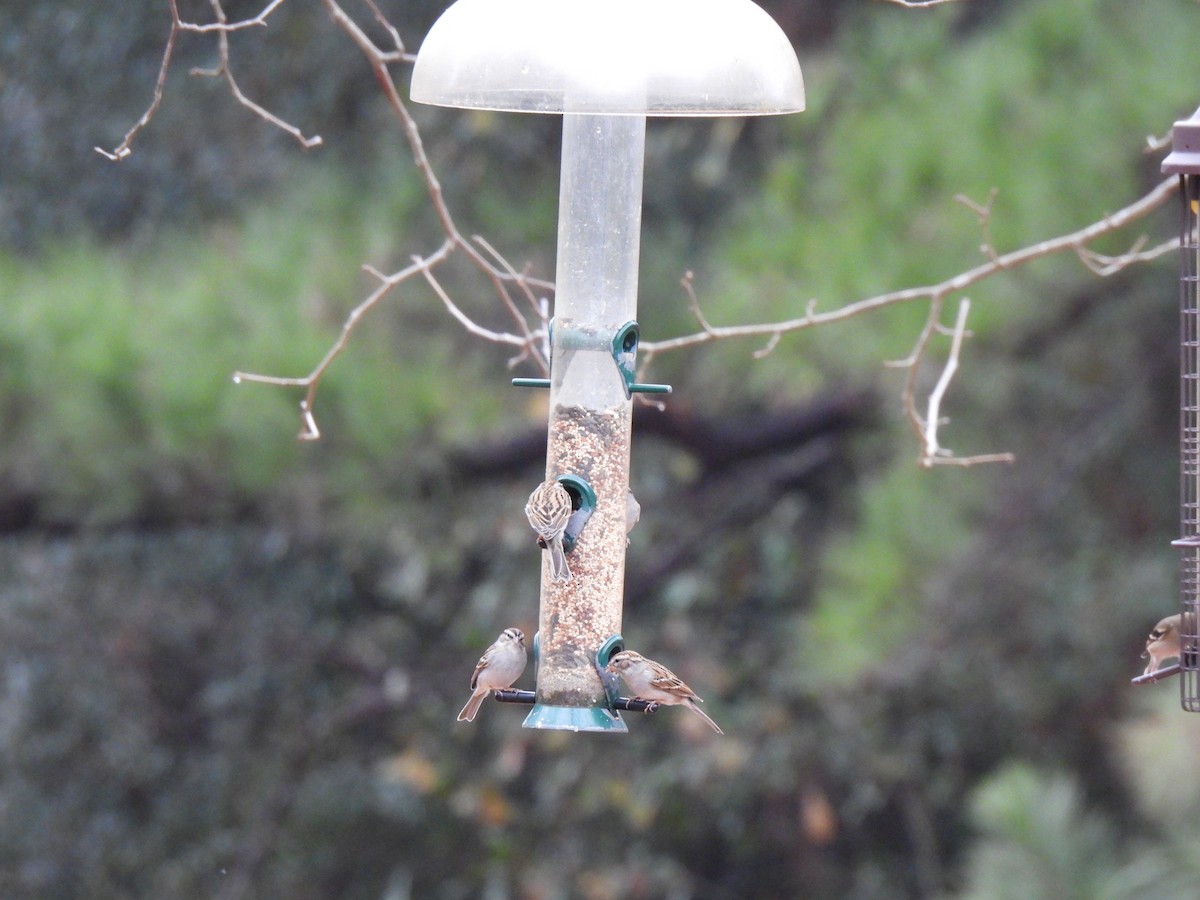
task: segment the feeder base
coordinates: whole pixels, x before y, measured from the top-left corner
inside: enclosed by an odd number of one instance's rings
[[[599,707],[564,707],[536,704],[523,722],[523,727],[527,728],[574,731],[575,732],[586,731],[624,733],[628,731],[627,726],[618,713]]]

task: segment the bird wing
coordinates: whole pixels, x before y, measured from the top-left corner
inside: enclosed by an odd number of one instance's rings
[[[487,665],[490,661],[491,657],[491,649],[489,648],[481,657],[477,663],[471,678],[470,687],[472,690],[476,690],[479,674]]]
[[[651,678],[650,685],[656,689],[677,696],[698,699],[693,691],[679,678],[672,673],[666,671]]]

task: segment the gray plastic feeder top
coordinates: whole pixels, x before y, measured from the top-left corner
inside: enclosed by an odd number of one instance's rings
[[[1198,109],[1190,119],[1178,121],[1173,125],[1172,140],[1172,152],[1163,160],[1162,171],[1169,174],[1200,174],[1200,109]]]
[[[687,116],[758,115],[799,112],[805,108],[805,93],[800,68],[793,47],[773,19],[750,0],[457,0],[434,24],[419,51],[412,78],[411,95],[414,101],[450,107],[527,112]]]

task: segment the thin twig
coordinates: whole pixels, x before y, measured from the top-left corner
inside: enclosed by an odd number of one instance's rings
[[[172,20],[150,105],[127,133],[119,145],[110,152],[97,145],[94,150],[112,161],[120,161],[132,154],[132,142],[139,132],[147,126],[161,104],[164,92],[164,87],[177,36],[180,29],[180,20],[175,0],[169,0]]]
[[[493,331],[478,324],[463,312],[441,285],[432,271],[431,261],[413,257],[414,264],[441,300],[449,313],[456,320],[471,334],[494,343],[525,346],[534,339],[532,334],[525,338],[509,333]]]
[[[983,204],[979,204],[962,194],[955,195],[954,200],[962,204],[975,213],[978,218],[982,237],[981,251],[986,257],[994,262],[998,262],[999,258],[991,236],[991,220],[995,200],[998,194],[998,189],[994,187],[989,192],[988,198]]]
[[[1177,179],[1166,179],[1145,196],[1116,213],[1075,232],[1001,255],[995,250],[990,237],[990,221],[996,192],[991,192],[985,204],[979,204],[962,197],[956,198],[978,215],[984,239],[981,249],[987,257],[987,262],[935,285],[886,293],[824,313],[816,312],[816,299],[807,302],[804,317],[777,323],[742,326],[714,326],[703,312],[695,290],[693,273],[687,271],[681,280],[691,313],[702,330],[694,334],[658,342],[641,342],[642,373],[658,353],[715,340],[752,336],[767,336],[767,344],[752,354],[758,360],[773,351],[785,333],[845,319],[898,303],[929,300],[931,312],[909,358],[899,363],[910,368],[904,395],[905,411],[923,445],[922,464],[967,466],[986,463],[1014,461],[1011,453],[994,453],[957,457],[944,452],[936,441],[937,415],[923,419],[916,410],[916,382],[921,361],[932,335],[943,330],[939,320],[943,298],[1007,269],[1070,249],[1090,271],[1108,276],[1136,263],[1156,258],[1178,246],[1176,240],[1168,241],[1144,251],[1144,239],[1138,239],[1124,255],[1106,256],[1091,250],[1087,244],[1144,217],[1164,203],[1177,188]],[[954,340],[952,363],[942,372],[941,393],[957,369],[957,356],[966,330],[955,329],[949,332]]]
[[[939,322],[943,307],[943,298],[939,296],[931,299],[925,322],[908,357],[902,360],[886,362],[884,366],[908,369],[902,394],[902,402],[906,417],[917,439],[924,447],[925,433],[925,423],[917,409],[916,397],[918,377],[921,371],[921,363],[931,338]]]
[[[219,16],[217,22],[201,24],[179,21],[180,30],[203,34],[214,32],[228,33],[255,27],[266,27],[269,16],[287,0],[271,0],[260,13],[253,17],[231,23],[227,22],[223,12]]]
[[[238,371],[233,376],[234,383],[250,382],[268,384],[277,386],[306,388],[306,394],[300,405],[303,418],[303,428],[298,436],[302,440],[316,440],[320,435],[313,416],[315,394],[320,381],[333,362],[347,346],[349,338],[360,319],[396,286],[416,274],[424,267],[436,264],[448,256],[452,248],[451,242],[445,241],[433,254],[401,271],[392,275],[384,275],[368,267],[363,267],[379,279],[380,284],[370,295],[353,309],[344,321],[338,338],[315,368],[308,375],[301,377],[282,377]]]
[[[1144,152],[1148,154],[1160,152],[1170,146],[1172,141],[1172,132],[1166,134],[1161,136],[1147,135],[1145,141]]]
[[[1084,248],[1077,250],[1078,256],[1085,266],[1101,277],[1106,277],[1116,273],[1133,263],[1151,261],[1178,249],[1178,239],[1174,238],[1145,250],[1141,249],[1147,240],[1143,236],[1125,253],[1114,256],[1106,255]]]
[[[924,443],[920,463],[924,468],[948,464],[963,466],[1000,462],[1011,463],[1016,458],[1010,453],[999,453],[957,457],[939,445],[938,430],[943,421],[940,410],[945,393],[957,371],[964,338],[967,334],[966,323],[970,306],[970,299],[964,298],[960,303],[952,335],[951,347],[945,364],[936,384],[929,394],[923,439]]]
[[[387,31],[395,47],[395,51],[386,53],[380,51],[382,57],[388,62],[404,62],[411,63],[415,62],[416,55],[407,53],[397,28],[389,22],[373,0],[364,0],[379,25]]]
[[[521,292],[533,313],[541,322],[542,326],[536,333],[531,330],[525,317],[516,306],[506,288],[499,291],[501,300],[526,341],[525,352],[509,361],[510,368],[532,355],[539,368],[548,373],[550,356],[549,337],[549,321],[547,304],[541,302],[532,289],[536,286],[552,292],[555,285],[551,282],[530,278],[527,273],[518,273],[507,260],[482,235],[474,235],[473,239],[502,269],[507,277]],[[535,351],[540,339],[541,347],[540,356]]]
[[[247,381],[289,387],[303,387],[307,391],[300,405],[302,416],[301,440],[317,439],[320,435],[313,412],[317,387],[335,358],[340,355],[361,318],[395,287],[420,272],[453,318],[471,334],[494,343],[514,345],[521,348],[517,361],[532,357],[544,371],[548,370],[548,354],[538,350],[538,335],[518,311],[505,285],[515,283],[537,307],[529,285],[540,285],[552,290],[552,282],[541,282],[516,272],[496,250],[481,240],[482,251],[462,236],[447,206],[441,186],[426,153],[419,129],[397,90],[389,69],[389,63],[413,61],[413,57],[405,52],[398,31],[388,23],[374,3],[367,0],[368,7],[391,37],[397,50],[388,52],[377,46],[336,0],[322,0],[334,23],[346,33],[368,60],[378,83],[405,132],[418,171],[426,186],[427,195],[444,234],[444,241],[436,252],[424,257],[413,256],[410,266],[388,275],[368,265],[363,268],[379,281],[379,286],[346,317],[338,338],[315,368],[306,377],[282,377],[236,371],[234,382]],[[433,270],[458,250],[462,250],[487,278],[518,324],[519,335],[485,328],[466,314],[442,287]]]
[[[752,353],[752,358],[756,360],[764,359],[772,353],[778,345],[782,336],[782,332],[774,332],[764,346]]]
[[[246,96],[241,90],[233,74],[230,64],[228,28],[222,27],[218,32],[218,65],[212,69],[194,68],[189,71],[189,75],[205,77],[223,77],[235,99],[260,118],[292,136],[300,145],[306,149],[321,145],[324,140],[318,135],[306,138],[300,129],[283,120]],[[227,18],[220,0],[209,0],[219,25],[227,26]],[[264,19],[261,24],[265,24],[265,16],[283,0],[275,0],[259,16]]]
[[[701,309],[694,287],[694,273],[689,270],[684,273],[680,281],[687,297],[689,310],[700,326],[707,333],[713,333],[713,329]]]
[[[950,454],[941,448],[938,441],[938,428],[941,421],[940,408],[942,400],[957,369],[970,306],[970,299],[964,298],[960,301],[950,349],[946,362],[938,379],[928,398],[924,432],[923,465],[930,466],[930,460]]]
[[[1126,207],[1079,230],[1004,254],[936,284],[888,292],[846,304],[829,312],[818,312],[810,305],[804,316],[772,323],[726,326],[702,325],[699,332],[655,342],[642,342],[640,348],[662,352],[696,346],[716,340],[752,337],[768,337],[777,332],[785,333],[846,320],[890,306],[959,293],[1003,270],[1026,264],[1040,258],[1067,251],[1077,253],[1099,237],[1112,233],[1144,217],[1159,207],[1178,190],[1178,178],[1172,177],[1161,182],[1148,193]],[[1128,266],[1141,260],[1141,255],[1135,254],[1125,258]]]
[[[219,34],[219,64],[213,69],[192,69],[189,74],[210,77],[224,76],[237,101],[268,122],[292,135],[306,148],[318,145],[322,142],[320,137],[305,138],[298,129],[285,122],[244,95],[235,81],[229,68],[228,34],[234,31],[266,26],[268,17],[287,0],[272,0],[254,17],[229,23],[219,0],[209,0],[217,18],[217,22],[201,24],[184,21],[180,16],[176,0],[168,0],[171,16],[171,24],[151,103],[118,146],[111,151],[95,146],[95,151],[113,161],[120,161],[131,155],[133,140],[150,122],[160,106],[164,95],[164,88],[178,34],[183,31],[202,34],[215,32]]]
[[[461,234],[446,203],[440,182],[428,158],[419,129],[393,82],[388,66],[391,56],[377,47],[365,33],[344,11],[336,0],[322,0],[335,23],[341,27],[366,56],[392,110],[402,125],[416,166],[426,186],[427,195],[441,227],[454,249],[461,249],[490,281],[497,292],[502,294],[506,274],[490,262],[484,254]]]

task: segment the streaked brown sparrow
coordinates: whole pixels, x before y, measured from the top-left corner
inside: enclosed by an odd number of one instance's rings
[[[473,721],[483,700],[494,691],[510,687],[521,675],[525,669],[527,657],[524,634],[519,628],[511,627],[504,630],[496,641],[486,650],[477,663],[470,682],[472,693],[470,699],[458,715],[458,721]]]
[[[664,705],[683,705],[690,709],[707,723],[719,734],[724,734],[721,729],[697,704],[703,701],[694,691],[662,664],[646,658],[634,651],[624,650],[613,655],[605,670],[620,676],[634,694],[636,699],[655,702]]]
[[[570,581],[572,576],[565,555],[563,545],[563,534],[573,511],[571,496],[564,486],[556,480],[548,480],[539,485],[531,494],[525,507],[525,512],[530,524],[538,536],[539,542],[549,552],[552,577],[554,581],[563,582]]]

